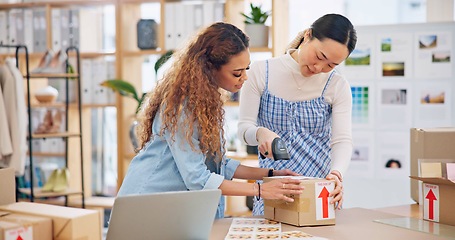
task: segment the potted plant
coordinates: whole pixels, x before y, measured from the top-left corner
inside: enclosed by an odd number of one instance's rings
[[[262,11],[262,5],[255,6],[250,2],[250,14],[241,13],[242,16],[245,17],[244,24],[245,22],[245,30],[246,34],[250,37],[250,47],[268,47],[269,31],[269,27],[265,25],[266,20],[267,20],[271,13],[270,11]]]
[[[119,93],[120,95],[132,98],[136,100],[137,104],[135,112],[137,114],[144,99],[147,93],[146,92],[139,96],[139,93],[132,84],[124,80],[120,79],[111,79],[105,81],[100,84],[102,86],[107,87]],[[169,50],[158,59],[154,66],[155,76],[157,76],[159,68],[170,59],[170,58],[174,52],[173,50]],[[135,127],[136,127],[138,123],[135,119],[130,127],[129,134],[130,139],[134,148],[137,149],[139,146],[137,140],[135,131]]]

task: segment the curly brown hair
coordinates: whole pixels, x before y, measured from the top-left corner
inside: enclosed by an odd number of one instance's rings
[[[147,98],[142,105],[139,114],[138,138],[140,142],[139,150],[144,148],[145,144],[156,135],[161,136],[168,130],[171,134],[171,139],[175,141],[175,132],[183,130],[186,140],[194,151],[199,151],[206,155],[215,155],[217,161],[221,160],[221,150],[225,142],[223,129],[224,115],[223,103],[215,75],[216,71],[229,62],[232,57],[247,49],[249,39],[239,28],[227,23],[219,22],[211,25],[203,30],[189,43],[187,47],[174,54],[174,61],[171,67],[165,74],[153,91],[148,94]],[[161,115],[162,125],[160,132],[152,133],[152,125],[157,113]],[[199,150],[194,145],[191,138],[196,126],[199,133]],[[182,125],[179,126],[179,119],[184,119]]]

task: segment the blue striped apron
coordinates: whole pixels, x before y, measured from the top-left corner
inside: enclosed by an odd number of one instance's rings
[[[267,128],[276,133],[285,141],[291,158],[290,160],[275,161],[267,158],[263,159],[259,158],[259,164],[261,168],[289,169],[305,176],[326,178],[325,177],[330,171],[331,162],[330,155],[331,150],[330,146],[332,113],[332,106],[324,100],[324,95],[327,88],[333,75],[334,70],[330,75],[320,97],[311,100],[296,102],[285,100],[276,96],[269,92],[268,88],[269,64],[266,60],[266,83],[264,91],[261,97],[258,118],[258,125]],[[253,215],[263,215],[264,208],[262,198],[258,201],[255,199],[253,211]]]

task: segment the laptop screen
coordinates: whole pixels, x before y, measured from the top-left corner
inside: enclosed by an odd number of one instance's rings
[[[221,190],[217,189],[213,190],[204,190],[192,191],[170,192],[136,195],[120,196],[115,199],[108,228],[107,236],[106,240],[145,239],[208,239],[221,195]]]

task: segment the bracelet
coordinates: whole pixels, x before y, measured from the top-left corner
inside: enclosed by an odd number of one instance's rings
[[[261,197],[261,185],[258,181],[257,185],[258,183],[258,196],[256,196],[256,200],[259,201]]]
[[[268,172],[268,177],[272,177],[273,175],[273,173],[274,169],[272,168],[270,168]]]

